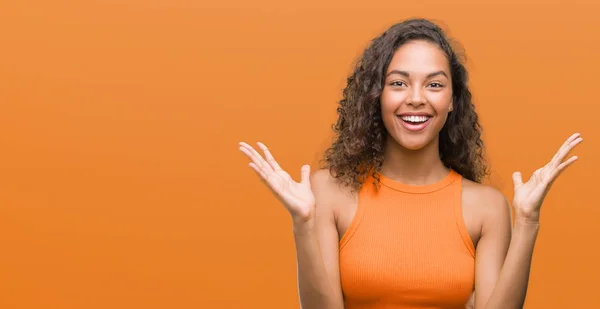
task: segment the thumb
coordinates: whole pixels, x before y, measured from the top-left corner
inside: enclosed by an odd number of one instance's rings
[[[519,171],[515,172],[514,172],[512,176],[515,188],[523,184],[521,172],[517,172]]]
[[[310,185],[310,165],[303,165],[301,168],[301,183]]]

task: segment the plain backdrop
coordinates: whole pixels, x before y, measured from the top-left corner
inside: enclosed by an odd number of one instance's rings
[[[600,47],[600,2],[589,0],[553,1],[317,1],[289,2],[260,0],[256,1],[127,0],[47,1],[21,0],[0,3],[0,307],[4,309],[45,308],[298,308],[294,243],[289,215],[252,172],[236,145],[240,141],[266,143],[284,168],[297,178],[301,164],[309,163],[315,169],[321,154],[331,141],[336,105],[356,59],[372,39],[393,24],[409,17],[426,17],[438,22],[466,51],[471,88],[482,125],[492,173],[487,181],[512,199],[512,171],[521,170],[526,177],[547,162],[569,134],[580,131],[585,141],[573,152],[581,158],[558,179],[542,208],[542,225],[534,255],[526,309],[600,307],[598,298],[600,215],[598,200],[599,111]]]

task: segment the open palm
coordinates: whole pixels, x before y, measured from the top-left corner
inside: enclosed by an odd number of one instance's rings
[[[513,181],[515,186],[514,193],[513,206],[515,209],[517,217],[526,219],[530,221],[537,222],[539,218],[540,209],[543,201],[549,190],[552,184],[556,179],[567,167],[579,158],[574,156],[563,162],[565,158],[572,149],[583,140],[578,132],[569,137],[554,156],[550,162],[535,171],[530,179],[525,183],[523,183],[520,171],[513,174]]]
[[[265,145],[259,142],[257,144],[264,154],[264,158],[252,147],[246,143],[240,141],[238,149],[251,159],[249,166],[260,176],[262,181],[266,184],[276,197],[282,202],[293,218],[306,221],[312,218],[314,214],[315,202],[315,198],[311,188],[309,179],[310,175],[310,165],[303,165],[301,169],[301,178],[300,182],[294,181],[290,175],[281,168],[268,149]]]

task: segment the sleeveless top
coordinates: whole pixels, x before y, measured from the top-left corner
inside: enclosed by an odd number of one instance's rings
[[[458,308],[464,309],[470,295],[474,288],[475,260],[475,250],[463,219],[462,210],[462,176],[452,170],[444,179],[436,183],[420,186],[409,185],[394,181],[380,174],[379,191],[373,184],[373,176],[369,177],[359,192],[356,213],[340,243],[339,255],[341,284],[345,303],[345,309]]]

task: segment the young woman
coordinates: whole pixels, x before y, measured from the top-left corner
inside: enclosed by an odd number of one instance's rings
[[[335,140],[324,156],[324,167],[310,175],[310,166],[302,165],[300,182],[296,182],[282,169],[264,144],[257,143],[265,158],[249,145],[242,142],[239,149],[252,160],[250,165],[291,214],[297,254],[299,296],[302,309],[423,308],[464,308],[468,301],[476,308],[522,308],[526,294],[532,254],[539,227],[540,206],[552,183],[563,170],[578,158],[574,157],[564,160],[572,148],[583,140],[577,133],[569,137],[550,162],[537,170],[525,184],[519,172],[513,173],[515,218],[513,223],[508,202],[498,190],[480,183],[487,173],[480,127],[467,83],[467,72],[442,30],[436,25],[424,19],[410,19],[392,26],[370,44],[358,62],[339,103]]]

